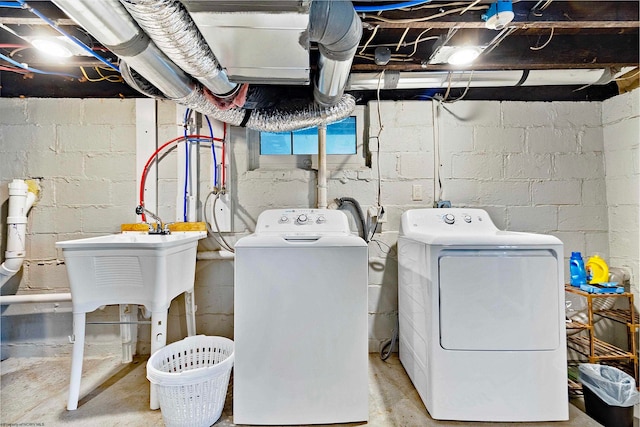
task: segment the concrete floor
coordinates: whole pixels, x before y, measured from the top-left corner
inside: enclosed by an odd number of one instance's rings
[[[46,358],[10,358],[0,363],[1,378],[0,405],[0,425],[59,426],[125,426],[130,427],[163,425],[161,412],[148,410],[149,394],[149,384],[146,378],[145,358],[136,358],[132,364],[121,364],[118,354],[107,357],[85,357],[79,406],[76,411],[66,411],[66,404],[70,359],[62,357]],[[481,422],[452,422],[434,421],[428,414],[423,404],[395,354],[385,363],[375,354],[371,354],[369,368],[370,419],[367,426],[465,426],[482,427],[494,424]],[[570,420],[565,422],[541,423],[503,423],[499,425],[521,427],[550,425],[554,426],[594,427],[599,425],[574,405],[570,405]],[[229,392],[222,415],[216,426],[233,426],[231,396]],[[365,424],[341,424],[341,426],[353,426]]]

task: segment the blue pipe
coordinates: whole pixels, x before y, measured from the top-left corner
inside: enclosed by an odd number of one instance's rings
[[[188,107],[185,111],[184,126],[185,152],[185,181],[184,186],[183,209],[183,221],[187,223],[187,211],[188,203],[187,205],[188,193],[189,169],[189,148],[190,144],[188,142],[188,121],[191,111]]]
[[[412,1],[407,1],[405,2],[386,5],[360,6],[355,6],[354,8],[356,12],[366,12],[364,13],[373,12],[380,12],[398,9],[411,7],[431,2],[431,0],[416,0]]]
[[[85,44],[70,34],[60,28],[50,19],[37,10],[28,5],[24,0],[16,0],[20,5],[28,10],[40,18],[44,21],[55,30],[62,35],[66,37],[74,43],[97,59],[104,64],[113,69],[119,73],[120,71],[118,67],[97,54],[90,48]]]
[[[20,63],[5,55],[0,53],[0,58],[10,63],[15,66],[28,71],[39,74],[50,75],[55,75],[69,77],[76,79],[80,79],[80,76],[65,73],[45,71],[30,67],[24,64]]]
[[[211,138],[211,148],[213,157],[214,167],[214,188],[217,187],[217,161],[214,144],[214,136],[211,123],[208,117],[209,116],[204,116],[206,120],[208,125]]]
[[[0,3],[0,7],[11,8],[21,8],[23,7],[22,4],[15,2],[7,2],[3,1],[1,2]]]

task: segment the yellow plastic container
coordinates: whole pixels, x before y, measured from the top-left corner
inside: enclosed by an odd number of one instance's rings
[[[594,284],[608,282],[609,275],[609,271],[608,266],[604,260],[599,255],[595,255],[590,257],[586,265],[587,277],[590,277],[589,283]]]

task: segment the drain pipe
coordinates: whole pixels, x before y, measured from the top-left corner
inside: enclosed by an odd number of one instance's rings
[[[327,175],[326,154],[326,133],[327,129],[326,124],[318,125],[318,164],[317,187],[317,208],[322,209],[327,209],[327,180],[326,173]]]
[[[26,181],[19,179],[15,179],[8,184],[9,190],[9,199],[7,223],[7,246],[5,254],[5,260],[0,267],[0,287],[4,284],[19,271],[22,266],[25,256],[26,250],[25,241],[27,221],[27,215],[30,209],[36,200],[39,192],[39,186],[35,180],[30,180]]]

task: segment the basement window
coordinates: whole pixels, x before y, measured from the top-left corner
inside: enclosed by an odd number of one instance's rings
[[[247,131],[250,150],[250,169],[286,169],[290,168],[317,169],[318,137],[318,129],[315,127],[296,131],[276,133],[267,132]],[[326,146],[327,150],[327,168],[332,169],[349,169],[365,167],[364,144],[364,107],[357,107],[353,114],[340,122],[333,123],[327,126]]]

